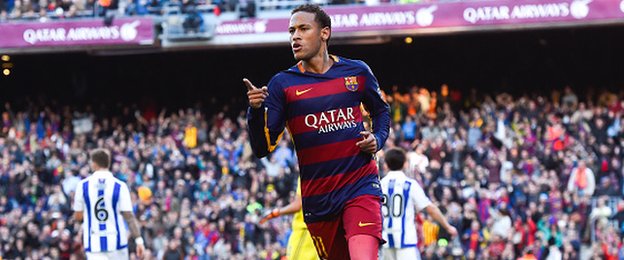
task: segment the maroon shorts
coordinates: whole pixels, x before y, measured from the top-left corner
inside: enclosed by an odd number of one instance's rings
[[[330,260],[337,259],[350,259],[349,252],[348,241],[352,236],[362,234],[370,235],[378,238],[381,244],[383,240],[382,235],[382,225],[381,202],[379,196],[369,195],[364,195],[355,198],[347,202],[341,215],[332,220],[310,223],[306,224],[311,234],[313,242],[321,259],[326,259]]]

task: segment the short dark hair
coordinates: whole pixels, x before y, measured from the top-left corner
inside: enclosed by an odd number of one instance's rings
[[[389,169],[389,170],[393,171],[402,170],[404,165],[406,161],[406,154],[404,150],[400,148],[392,148],[385,152],[385,162]]]
[[[110,166],[111,160],[111,156],[109,151],[105,149],[101,148],[99,148],[94,150],[90,152],[91,161],[100,167],[108,169]]]
[[[304,4],[299,6],[292,10],[291,15],[292,15],[298,12],[306,12],[315,14],[315,20],[320,26],[320,28],[323,28],[328,27],[331,31],[331,19],[327,13],[322,9],[321,9],[319,5],[313,4]],[[328,40],[329,42],[329,37]]]

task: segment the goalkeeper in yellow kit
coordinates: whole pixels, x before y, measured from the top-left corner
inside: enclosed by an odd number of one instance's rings
[[[288,259],[299,260],[318,260],[319,258],[307,227],[304,221],[302,209],[302,203],[300,183],[299,181],[295,199],[287,205],[281,208],[276,208],[265,214],[259,223],[262,224],[271,219],[286,214],[294,214],[292,222],[292,232],[289,238],[287,248],[287,255]]]

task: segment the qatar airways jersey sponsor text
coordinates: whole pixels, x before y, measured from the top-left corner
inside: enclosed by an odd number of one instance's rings
[[[356,119],[353,112],[353,107],[346,108],[334,109],[322,112],[319,115],[315,114],[309,114],[304,117],[305,125],[311,128],[317,129],[318,134],[327,133],[340,130],[357,127]]]

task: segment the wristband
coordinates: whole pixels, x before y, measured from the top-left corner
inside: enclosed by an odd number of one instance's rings
[[[144,245],[144,241],[142,237],[139,237],[135,239],[135,243],[138,245]]]

